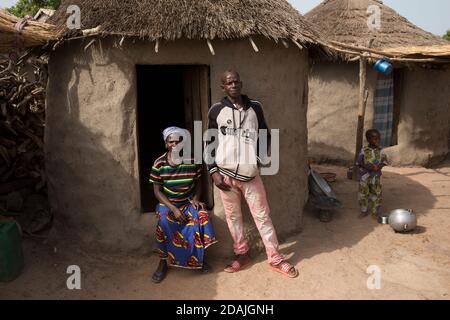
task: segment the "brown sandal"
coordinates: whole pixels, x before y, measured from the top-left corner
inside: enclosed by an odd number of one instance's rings
[[[299,274],[298,270],[292,265],[289,263],[284,261],[277,265],[270,265],[270,268],[273,269],[273,270],[283,274],[290,278],[296,278]]]
[[[239,259],[234,260],[231,264],[226,266],[224,270],[225,272],[230,273],[234,273],[248,268],[251,264],[251,259],[248,257],[246,257],[244,262],[239,261]]]

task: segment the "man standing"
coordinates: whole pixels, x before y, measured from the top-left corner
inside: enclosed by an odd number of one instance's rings
[[[249,247],[244,234],[244,228],[241,207],[241,194],[244,196],[263,241],[271,268],[291,278],[298,276],[298,271],[289,263],[285,261],[283,256],[279,253],[277,237],[269,213],[270,211],[264,186],[259,173],[257,144],[259,136],[259,129],[267,129],[261,104],[241,94],[242,84],[239,74],[234,71],[226,71],[222,76],[221,87],[226,95],[221,101],[213,105],[208,114],[208,129],[218,129],[218,146],[213,155],[215,162],[207,166],[215,184],[219,188],[229,229],[234,242],[234,252],[237,258],[223,270],[231,273],[239,271],[249,266],[251,261],[248,255]]]

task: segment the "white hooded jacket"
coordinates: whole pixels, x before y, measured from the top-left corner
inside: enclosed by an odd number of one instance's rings
[[[212,174],[218,171],[223,174],[241,181],[248,181],[259,174],[258,159],[258,149],[259,129],[267,129],[268,145],[270,145],[270,133],[266,124],[264,117],[261,103],[250,99],[244,95],[242,97],[244,107],[240,109],[236,108],[228,98],[225,98],[211,107],[208,114],[208,129],[218,129],[218,145],[216,149],[212,154],[214,160],[213,164],[208,165],[209,174]],[[213,142],[209,141],[207,145]]]

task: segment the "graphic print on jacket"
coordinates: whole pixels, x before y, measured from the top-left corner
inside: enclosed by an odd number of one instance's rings
[[[240,109],[236,108],[228,98],[221,99],[221,102],[214,104],[209,111],[208,116],[208,129],[218,129],[218,147],[212,155],[215,161],[214,163],[208,166],[210,174],[218,171],[221,173],[241,181],[248,181],[255,177],[259,173],[258,162],[258,145],[259,129],[268,129],[264,117],[262,107],[260,102],[250,99],[244,95],[242,97],[244,107]],[[270,145],[270,134],[268,131],[268,145]]]

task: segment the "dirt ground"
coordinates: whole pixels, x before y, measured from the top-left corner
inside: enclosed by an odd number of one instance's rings
[[[357,183],[346,179],[346,168],[333,166],[314,166],[320,172],[336,172],[338,180],[331,185],[344,205],[330,223],[321,223],[312,211],[305,213],[303,231],[282,244],[282,250],[300,270],[300,276],[295,279],[289,279],[268,269],[264,254],[260,254],[251,268],[235,274],[228,274],[221,271],[227,260],[219,259],[210,261],[215,271],[205,275],[197,271],[171,269],[165,281],[160,284],[153,284],[149,278],[158,260],[149,252],[142,255],[107,255],[92,248],[88,251],[77,248],[76,243],[65,243],[51,244],[42,240],[25,239],[24,244],[26,266],[22,275],[13,282],[0,284],[0,299],[218,299],[438,299],[449,300],[450,294],[450,161],[436,169],[410,168],[386,168],[384,176],[384,211],[400,208],[412,208],[418,215],[418,229],[410,234],[397,234],[388,226],[379,224],[370,217],[359,219],[356,198]],[[66,272],[68,265],[78,265],[81,269],[81,290],[67,290],[66,281],[69,276]],[[368,289],[367,284],[368,277],[367,268],[372,265],[378,266],[381,271],[381,289]]]

